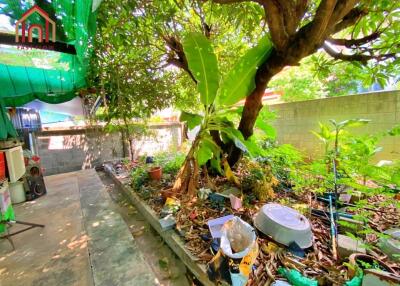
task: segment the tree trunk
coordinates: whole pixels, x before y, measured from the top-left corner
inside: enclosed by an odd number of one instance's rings
[[[121,130],[122,148],[123,146],[123,157],[127,157],[129,156],[127,148],[128,146],[126,138],[125,130]]]
[[[278,74],[285,66],[288,61],[284,56],[278,54],[276,50],[274,49],[267,60],[261,65],[256,74],[255,80],[256,86],[255,90],[246,98],[245,105],[242,114],[240,123],[238,128],[246,139],[253,135],[253,131],[256,120],[261,109],[263,107],[262,100],[267,85],[274,75]],[[228,154],[228,162],[230,166],[235,165],[242,156],[242,151],[232,143],[224,149]]]

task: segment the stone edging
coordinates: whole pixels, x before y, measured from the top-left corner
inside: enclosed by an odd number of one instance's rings
[[[109,165],[105,165],[105,171],[121,189],[127,197],[132,205],[138,210],[169,246],[174,253],[178,256],[192,274],[205,286],[216,285],[208,279],[205,266],[196,262],[197,258],[190,253],[185,247],[183,241],[175,231],[174,229],[167,230],[163,230],[159,222],[159,219],[155,212],[136,194],[131,187],[126,185],[118,178]]]

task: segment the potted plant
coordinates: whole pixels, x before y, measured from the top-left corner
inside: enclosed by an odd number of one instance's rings
[[[155,167],[151,167],[148,171],[149,177],[153,180],[160,180],[162,176],[162,167],[160,166],[153,166]]]
[[[155,180],[160,180],[162,177],[162,168],[159,163],[158,160],[154,159],[152,160],[154,160],[149,166],[148,172],[150,179]]]

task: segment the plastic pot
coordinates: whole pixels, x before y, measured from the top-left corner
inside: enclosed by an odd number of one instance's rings
[[[158,166],[156,167],[154,167],[149,170],[148,171],[149,177],[153,180],[160,180],[162,176],[162,168]]]

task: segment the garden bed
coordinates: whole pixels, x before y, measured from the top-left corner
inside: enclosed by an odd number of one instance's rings
[[[237,210],[233,209],[228,200],[218,201],[194,199],[183,203],[181,207],[174,215],[177,224],[174,229],[163,229],[159,221],[165,201],[162,192],[171,186],[173,177],[165,173],[162,180],[158,181],[149,180],[136,182],[127,174],[137,167],[118,174],[108,171],[129,197],[131,201],[145,216],[154,228],[164,239],[193,274],[205,285],[214,285],[207,277],[206,268],[204,264],[209,263],[216,253],[212,249],[212,241],[207,223],[210,220],[232,214],[252,224],[254,216],[266,202],[247,197],[243,202],[243,206]],[[326,204],[317,199],[313,192],[305,192],[298,194],[289,189],[282,189],[270,195],[267,201],[289,206],[303,213],[309,220],[313,234],[313,245],[305,254],[304,258],[297,257],[286,247],[259,232],[257,240],[260,250],[247,285],[264,285],[282,277],[278,272],[278,268],[282,266],[287,268],[299,270],[303,275],[318,280],[321,285],[343,285],[345,281],[349,280],[348,267],[345,263],[348,257],[343,257],[339,260],[334,259],[330,242],[331,235],[330,231],[329,218],[322,210],[326,210]],[[376,195],[368,198],[369,206],[375,205],[374,216],[370,219],[369,224],[375,231],[382,232],[387,229],[399,225],[398,209],[392,205],[384,205],[385,196]],[[366,232],[363,239],[372,246],[366,251],[378,260],[388,262],[386,256],[375,246],[379,238],[375,234]],[[218,192],[235,189],[234,184],[225,178],[216,176],[212,181],[213,187]],[[357,221],[349,219],[340,226],[339,233],[356,232],[360,226]],[[390,266],[398,272],[400,268],[399,263],[389,262]],[[235,174],[242,177],[248,177],[244,170],[238,169]],[[107,167],[111,170],[112,166]],[[203,191],[205,186],[203,182]]]

